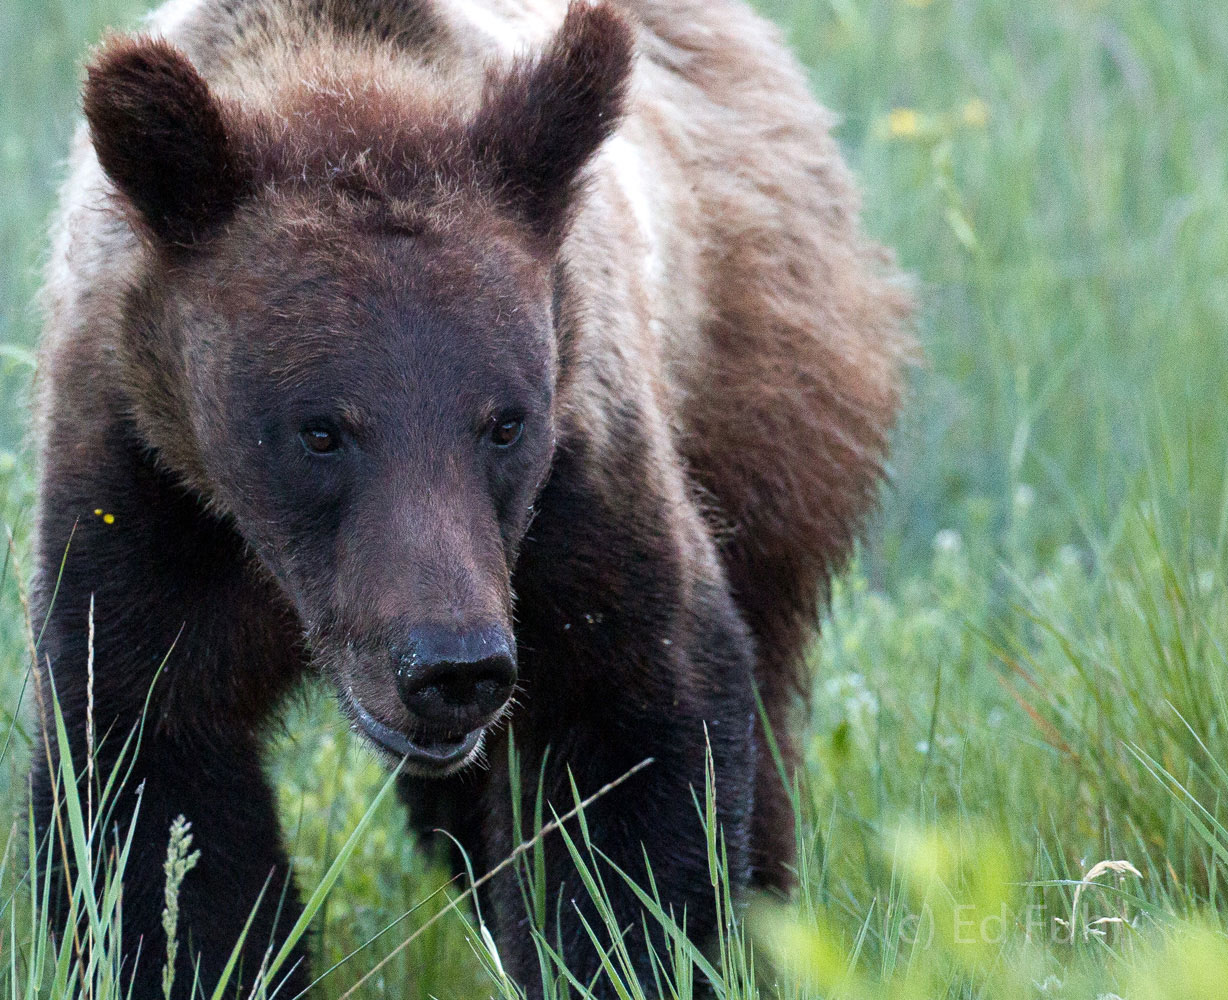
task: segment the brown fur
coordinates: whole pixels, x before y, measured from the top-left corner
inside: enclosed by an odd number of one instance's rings
[[[99,545],[89,570],[137,548],[153,567],[169,562],[164,533],[192,533],[208,511],[201,550],[225,552],[184,584],[184,607],[237,606],[240,636],[215,637],[209,613],[147,629],[148,653],[186,628],[216,660],[216,682],[203,692],[173,674],[154,704],[174,746],[249,739],[312,657],[396,725],[407,725],[390,684],[352,661],[402,628],[407,607],[433,621],[460,607],[477,620],[518,620],[524,693],[514,724],[603,726],[608,706],[626,698],[643,726],[678,724],[678,774],[703,774],[697,724],[730,709],[712,743],[733,762],[749,746],[756,754],[749,862],[760,885],[789,886],[794,831],[782,782],[763,737],[738,732],[737,661],[749,630],[759,691],[788,769],[798,761],[789,733],[820,599],[872,506],[912,344],[905,330],[910,304],[886,254],[859,233],[855,191],[818,107],[775,31],[735,0],[638,0],[567,11],[563,0],[483,0],[494,33],[445,0],[205,0],[155,17],[155,40],[112,40],[92,64],[84,98],[89,132],[79,135],[50,260],[38,420],[44,449],[41,578],[47,597],[69,525],[114,493],[129,498],[132,472],[164,519],[125,549],[90,522],[82,546]],[[286,546],[273,529],[276,498],[254,474],[254,442],[234,440],[232,414],[268,394],[316,393],[321,371],[349,379],[346,425],[377,439],[389,385],[498,374],[519,364],[553,386],[533,509],[499,535],[443,452],[423,446],[369,493],[364,514],[336,552],[336,580],[311,575],[322,556]],[[345,367],[412,323],[388,304],[418,302],[455,334]],[[463,825],[502,809],[497,738],[492,736],[490,787],[456,779],[452,820]],[[588,777],[599,784],[640,749],[613,717],[601,745],[620,749]],[[731,763],[725,820],[744,825],[751,796]],[[223,662],[230,645],[268,657],[268,673],[240,675]],[[110,608],[116,640],[147,612],[117,592]],[[66,594],[90,594],[93,580],[80,565],[67,571]],[[692,859],[686,843],[674,849],[680,900]],[[685,797],[645,785],[663,815]],[[426,408],[416,428],[427,434],[439,419]],[[474,848],[497,861],[498,837]],[[561,687],[555,669],[574,669],[577,680]],[[259,802],[250,823],[268,835]],[[412,525],[403,538],[381,527]]]

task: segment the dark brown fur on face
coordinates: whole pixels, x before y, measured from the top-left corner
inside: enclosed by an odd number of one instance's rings
[[[512,728],[522,775],[540,776],[546,801],[559,812],[645,760],[655,762],[588,811],[587,829],[606,858],[638,878],[648,855],[657,889],[701,940],[713,926],[704,834],[692,806],[710,751],[733,883],[789,888],[793,817],[755,705],[756,686],[787,769],[797,763],[789,732],[819,598],[873,502],[910,345],[901,328],[909,308],[884,254],[859,235],[854,191],[801,76],[767,27],[737,3],[659,0],[567,7],[559,0],[387,0],[197,0],[155,17],[156,38],[110,41],[90,67],[75,171],[66,188],[49,277],[39,416],[43,457],[37,614],[50,614],[43,642],[80,770],[84,770],[88,606],[96,599],[95,725],[125,734],[151,705],[133,782],[145,785],[125,894],[125,942],[157,938],[166,827],[181,812],[194,823],[202,860],[184,884],[179,988],[216,978],[260,891],[276,901],[290,876],[259,760],[261,732],[306,669],[325,671],[359,731],[418,772],[401,783],[416,827],[450,829],[478,867],[492,867],[514,846],[507,743]],[[562,900],[547,934],[577,977],[596,977],[600,958],[584,927],[599,923],[560,842],[545,843],[548,888]],[[536,996],[543,988],[514,878],[492,881],[483,905],[507,968]],[[285,907],[258,910],[244,958],[245,982],[298,912],[291,886]],[[637,965],[649,972],[639,904],[611,872],[615,908]],[[34,768],[35,805],[45,830],[52,808],[48,769]],[[135,966],[137,998],[160,996],[157,961]],[[131,789],[116,805],[120,825],[132,820]],[[300,953],[288,990],[310,981]],[[122,740],[103,743],[103,772]]]

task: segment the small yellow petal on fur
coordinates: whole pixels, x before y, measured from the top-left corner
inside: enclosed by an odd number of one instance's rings
[[[97,516],[102,516],[103,512],[104,511],[100,508],[96,508],[93,513]]]
[[[112,525],[115,521],[115,517],[112,513],[108,513],[103,515],[103,520],[105,524]]]

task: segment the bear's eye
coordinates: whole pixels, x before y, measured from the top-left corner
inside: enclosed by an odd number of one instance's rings
[[[489,439],[494,446],[501,448],[509,448],[518,442],[522,435],[524,427],[524,421],[518,418],[509,418],[507,419],[497,419],[492,423],[489,433]]]
[[[321,425],[313,425],[305,428],[301,431],[299,437],[304,447],[311,455],[325,455],[337,451],[341,445],[340,435],[334,429]]]

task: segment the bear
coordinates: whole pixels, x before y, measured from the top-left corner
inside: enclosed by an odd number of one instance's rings
[[[862,234],[858,194],[832,137],[829,118],[773,28],[738,0],[172,0],[139,33],[106,39],[87,67],[83,120],[53,227],[34,421],[39,446],[34,621],[45,621],[37,651],[41,733],[32,767],[32,809],[45,836],[55,826],[58,704],[77,774],[107,775],[123,759],[127,780],[110,806],[113,834],[133,839],[125,873],[123,942],[136,1000],[161,996],[162,909],[168,827],[182,815],[191,823],[200,861],[185,875],[175,996],[213,988],[251,914],[235,980],[244,991],[301,911],[263,768],[264,737],[289,695],[309,676],[324,676],[357,734],[395,767],[416,828],[444,827],[480,872],[491,869],[514,848],[509,741],[525,775],[538,777],[549,810],[634,773],[584,810],[588,834],[604,863],[646,879],[702,943],[716,929],[704,826],[695,805],[710,770],[733,889],[787,892],[794,878],[789,773],[799,763],[791,727],[806,694],[805,655],[830,578],[848,556],[873,507],[913,348],[911,300],[889,253]],[[551,903],[547,938],[598,996],[614,996],[585,926],[600,924],[559,834],[542,842]],[[515,877],[505,871],[483,888],[484,913],[507,971],[534,997],[544,993]],[[641,974],[651,970],[646,922],[635,894],[618,876],[605,879],[627,946]],[[295,996],[312,981],[300,943],[280,989]],[[523,781],[522,815],[532,816],[537,782]]]

